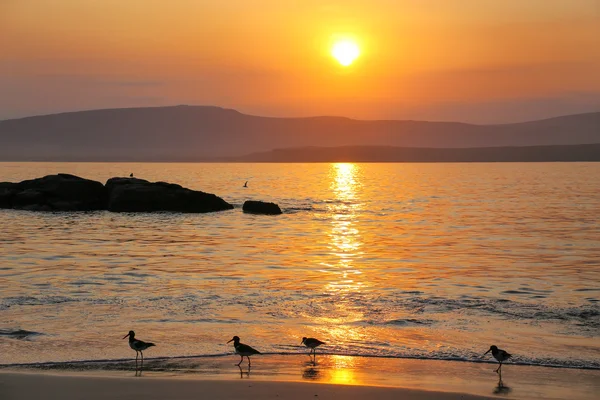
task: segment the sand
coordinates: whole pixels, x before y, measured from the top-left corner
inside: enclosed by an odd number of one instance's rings
[[[228,380],[191,380],[172,378],[143,377],[139,378],[131,377],[122,378],[20,373],[4,373],[0,374],[0,399],[5,400],[26,400],[41,399],[72,400],[81,399],[96,400],[114,399],[127,400],[131,399],[158,400],[169,399],[188,400],[209,399],[213,400],[256,399],[310,399],[314,400],[335,399],[353,400],[366,399],[396,400],[400,399],[411,400],[474,400],[492,398],[465,394],[432,392],[398,388],[287,382]]]
[[[251,370],[247,365],[234,366],[239,359],[236,355],[213,357],[147,358],[142,377],[135,377],[135,360],[91,361],[0,366],[0,400],[22,399],[26,400],[41,399],[60,400],[83,399],[287,399],[457,399],[545,399],[596,400],[600,391],[600,371],[507,364],[503,367],[503,382],[499,382],[499,376],[495,373],[496,363],[485,363],[357,357],[333,355],[318,355],[316,363],[306,355],[264,355],[253,358]]]

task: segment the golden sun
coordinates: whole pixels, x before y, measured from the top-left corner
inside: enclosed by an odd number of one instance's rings
[[[347,40],[337,41],[333,46],[332,51],[332,56],[343,66],[349,66],[360,55],[360,51],[358,46],[353,41]]]

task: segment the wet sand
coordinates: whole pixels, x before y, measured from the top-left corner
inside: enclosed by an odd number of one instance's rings
[[[325,384],[309,384],[294,382],[207,380],[186,380],[163,378],[127,378],[76,376],[62,376],[38,374],[0,373],[0,390],[4,400],[56,399],[64,400],[87,399],[119,399],[126,400],[131,399],[160,400],[165,399],[196,400],[200,398],[217,400],[222,399],[328,399],[344,398],[348,400],[372,398],[384,400],[388,399],[427,400],[435,399],[450,400],[475,400],[487,398],[478,396],[413,390],[409,389]]]
[[[234,365],[240,358],[232,355],[223,357],[196,357],[177,359],[146,359],[142,377],[135,377],[134,362],[128,361],[45,364],[0,370],[0,391],[3,400],[45,398],[66,400],[84,398],[154,399],[165,398],[185,399],[198,397],[216,399],[276,398],[297,399],[339,398],[352,399],[366,398],[437,399],[503,398],[518,399],[569,399],[578,400],[595,399],[600,389],[600,370],[590,370],[538,367],[507,364],[503,367],[503,382],[499,382],[497,374],[493,372],[498,364],[461,362],[319,355],[316,362],[304,355],[287,356],[277,355],[254,356],[251,369],[245,361],[240,367]]]

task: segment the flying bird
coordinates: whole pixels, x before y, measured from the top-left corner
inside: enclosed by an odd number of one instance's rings
[[[245,188],[249,187],[247,185],[248,181],[247,180],[243,186]]]
[[[251,366],[250,355],[261,354],[260,352],[248,345],[240,343],[240,339],[238,336],[234,336],[231,340],[226,343],[234,342],[235,353],[241,356],[241,361],[236,365],[239,366],[242,362],[244,357],[247,357],[248,361],[248,366]]]
[[[325,344],[325,343],[315,338],[311,338],[303,337],[302,340],[301,344],[304,344],[306,347],[310,348],[312,353],[316,355],[316,347]]]
[[[485,355],[491,351],[493,356],[499,363],[499,367],[494,371],[497,373],[501,373],[501,371],[502,363],[512,357],[513,356],[504,350],[500,349],[499,350],[497,346],[493,345],[492,345],[489,350],[485,353],[483,354]]]
[[[129,345],[132,349],[136,351],[136,375],[137,373],[138,357],[138,353],[141,354],[141,358],[140,375],[143,368],[143,351],[155,345],[154,343],[146,342],[136,339],[135,338],[135,331],[129,331],[129,333],[122,338],[124,339],[129,337]]]

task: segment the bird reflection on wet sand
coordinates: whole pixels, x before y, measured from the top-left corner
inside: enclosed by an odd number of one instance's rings
[[[316,362],[312,361],[305,363],[305,368],[302,373],[302,375],[303,379],[312,380],[318,380],[320,377],[321,372],[320,370],[316,368]]]
[[[500,378],[497,385],[494,389],[493,393],[496,394],[509,394],[512,390],[511,388],[505,385],[504,384],[501,378]]]
[[[240,373],[240,378],[243,379],[245,374],[246,379],[247,378],[249,378],[250,370],[251,370],[251,366],[248,366],[247,370],[245,370],[239,365],[237,365],[239,369]]]

